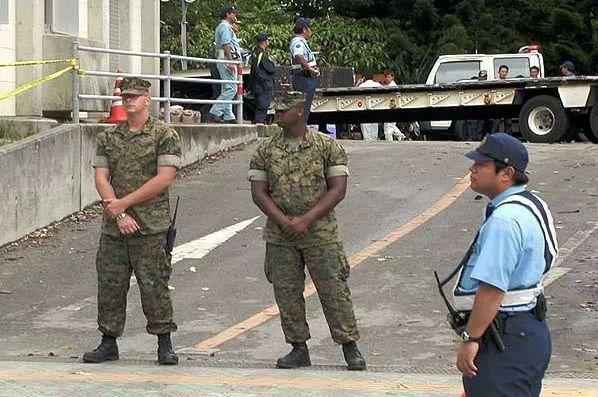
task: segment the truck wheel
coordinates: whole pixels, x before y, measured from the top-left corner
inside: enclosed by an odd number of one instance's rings
[[[570,124],[568,115],[559,99],[548,95],[541,95],[532,98],[525,103],[522,108],[519,117],[519,124],[521,132],[524,138],[531,142],[538,143],[548,143],[560,141],[569,131]]]
[[[598,143],[598,104],[594,104],[594,105],[590,114],[590,121],[589,119],[590,128],[589,130],[585,132],[586,137],[591,141],[595,143]]]

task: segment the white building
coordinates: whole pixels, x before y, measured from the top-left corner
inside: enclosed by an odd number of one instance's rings
[[[0,63],[71,58],[71,44],[75,39],[85,46],[105,47],[148,52],[160,52],[160,0],[0,0]],[[58,112],[63,114],[71,110],[71,76],[65,75],[51,82],[22,94],[0,101],[0,116],[50,116]],[[100,54],[81,52],[81,68],[89,70],[115,71],[119,67],[129,73],[159,74],[160,66],[159,59]],[[68,65],[56,65],[0,68],[0,95],[27,82],[39,79]],[[111,94],[114,81],[110,79],[83,77],[81,81],[81,94]],[[81,101],[81,111],[106,110],[106,101]],[[153,81],[153,94],[157,94],[159,85],[157,81]]]

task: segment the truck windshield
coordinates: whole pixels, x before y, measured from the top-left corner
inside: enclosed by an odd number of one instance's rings
[[[460,61],[456,62],[452,62],[442,63],[438,69],[435,78],[435,83],[438,84],[449,83],[464,80],[476,79],[480,70],[480,61]]]

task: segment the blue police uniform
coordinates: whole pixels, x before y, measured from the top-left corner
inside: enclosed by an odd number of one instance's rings
[[[299,35],[295,35],[292,39],[290,44],[290,48],[293,88],[298,91],[305,93],[306,97],[305,108],[305,121],[308,121],[312,103],[316,88],[316,77],[303,70],[300,63],[296,60],[296,56],[302,55],[311,67],[317,67],[315,54],[311,50],[305,38]],[[301,18],[296,21],[296,26],[300,26],[309,27],[310,22],[307,19]]]
[[[240,54],[239,41],[230,23],[226,20],[222,20],[215,30],[216,59],[226,59],[223,50],[223,45],[230,45],[233,59],[240,59]],[[236,119],[233,110],[232,104],[215,104],[210,108],[210,113],[213,117],[221,119],[225,121],[232,121]],[[237,85],[232,83],[222,84],[221,92],[216,100],[233,100],[237,93]],[[231,72],[226,63],[218,63],[217,69],[221,79],[226,80],[237,80],[238,76],[237,71]]]
[[[255,110],[254,123],[266,123],[267,112],[274,97],[275,85],[276,61],[268,53],[267,49],[262,48],[259,44],[269,39],[266,33],[262,32],[257,35],[256,40],[258,44],[251,53],[251,89],[254,94],[255,100]]]
[[[497,318],[500,334],[506,350],[502,353],[489,335],[483,338],[475,362],[479,372],[474,378],[462,377],[467,397],[500,397],[539,396],[543,378],[551,356],[551,340],[547,324],[533,309],[543,301],[543,291],[542,280],[556,261],[558,249],[552,216],[546,204],[522,186],[513,186],[494,198],[487,209],[484,222],[464,260],[453,297],[457,311],[471,310],[476,292],[482,283],[495,287],[505,293]],[[482,145],[467,156],[478,162],[496,160],[512,165],[523,172],[527,164],[527,152],[520,142],[506,134],[490,134]]]

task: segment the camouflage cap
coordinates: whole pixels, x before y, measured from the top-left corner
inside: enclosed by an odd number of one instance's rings
[[[132,95],[130,96],[149,95],[149,87],[152,85],[149,81],[138,78],[126,78],[122,80],[121,87],[121,95]]]
[[[289,110],[295,108],[300,105],[304,104],[306,100],[304,93],[296,91],[289,91],[283,93],[279,95],[274,99],[273,106],[275,110],[280,111]]]

